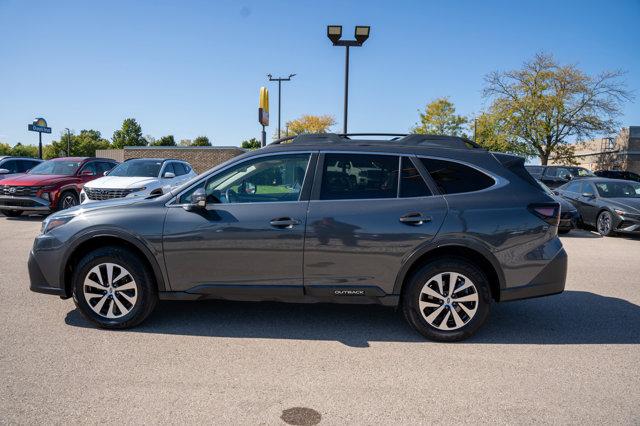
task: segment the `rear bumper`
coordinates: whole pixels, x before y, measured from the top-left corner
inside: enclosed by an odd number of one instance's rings
[[[568,212],[562,214],[559,222],[558,227],[561,230],[568,230],[576,228],[578,223],[579,215],[577,210]]]
[[[20,196],[10,196],[4,195],[0,197],[0,210],[12,210],[29,211],[50,212],[51,210],[49,201],[38,197]]]
[[[28,264],[28,268],[30,280],[30,290],[35,292],[60,296],[61,297],[67,297],[63,288],[56,287],[48,283],[37,262],[32,250],[29,255]]]
[[[561,293],[565,287],[568,261],[568,257],[563,247],[558,253],[534,279],[527,285],[512,288],[502,289],[500,292],[500,302],[507,301],[516,300],[539,297]]]

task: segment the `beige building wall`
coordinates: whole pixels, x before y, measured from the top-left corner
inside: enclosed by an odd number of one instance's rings
[[[246,152],[244,149],[235,147],[126,147],[121,150],[113,149],[96,151],[96,156],[110,158],[121,162],[128,159],[139,158],[170,158],[183,160],[189,162],[198,174],[202,173],[217,165]]]
[[[578,165],[594,171],[599,170],[625,170],[640,173],[640,126],[632,126],[628,128],[623,128],[617,136],[613,139],[600,138],[592,140],[576,143],[575,155],[574,159]],[[568,163],[561,158],[548,162],[551,164],[564,164]]]

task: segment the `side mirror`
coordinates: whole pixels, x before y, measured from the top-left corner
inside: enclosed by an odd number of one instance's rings
[[[8,174],[11,172],[7,169],[2,168],[1,170],[0,168],[0,175],[3,174]]]
[[[165,172],[164,174],[164,178],[175,178],[175,173],[171,172]]]
[[[572,180],[572,175],[570,174],[566,174],[562,176],[563,179],[568,180]]]
[[[108,170],[104,172],[103,175],[103,176],[107,176],[109,174],[110,170]]]
[[[191,196],[190,203],[185,206],[185,209],[189,211],[200,210],[205,210],[207,203],[207,196],[204,188],[197,188]]]
[[[586,198],[593,199],[591,198],[595,198],[594,194],[590,192],[585,192],[581,194],[583,195],[582,196]]]
[[[553,193],[556,195],[560,195],[560,192],[557,190],[553,190]]]
[[[90,170],[85,170],[81,172],[81,176],[95,176],[95,172],[94,172]]]

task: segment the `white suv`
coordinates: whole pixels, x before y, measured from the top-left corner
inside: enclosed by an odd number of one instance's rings
[[[102,177],[85,184],[80,197],[82,204],[117,198],[157,196],[167,192],[172,188],[183,183],[197,175],[189,163],[183,161],[171,159],[159,159],[133,159],[125,161],[108,172]]]

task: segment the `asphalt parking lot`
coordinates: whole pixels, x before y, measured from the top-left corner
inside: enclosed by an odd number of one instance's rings
[[[640,422],[640,238],[602,238],[588,231],[574,231],[561,239],[569,255],[569,273],[566,291],[561,295],[494,306],[490,320],[475,338],[455,345],[425,341],[392,309],[373,306],[321,305],[291,305],[272,303],[188,302],[162,302],[148,321],[134,330],[119,332],[96,330],[76,311],[72,301],[29,292],[26,262],[29,248],[40,227],[40,218],[0,219],[0,423],[159,423],[282,424],[283,410],[299,407],[315,410],[307,420],[328,424],[473,423],[603,423],[627,424]]]

